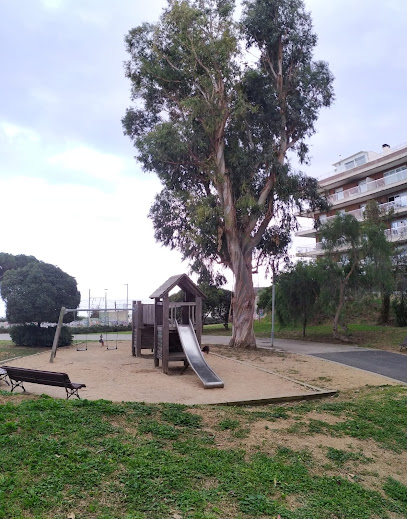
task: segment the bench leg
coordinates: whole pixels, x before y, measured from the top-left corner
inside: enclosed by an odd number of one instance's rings
[[[25,393],[26,391],[22,381],[15,381],[11,379],[10,380],[12,388],[11,391],[12,393],[16,387],[21,387]]]
[[[5,374],[0,376],[0,380],[4,380],[7,385],[10,386],[10,384],[7,379],[7,375]]]
[[[79,399],[80,399],[79,392],[78,394],[78,389],[73,389],[65,387],[67,397],[66,395],[67,400],[68,399],[72,396],[74,395],[75,396]]]

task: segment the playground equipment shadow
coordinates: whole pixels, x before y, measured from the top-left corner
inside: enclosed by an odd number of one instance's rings
[[[89,342],[87,351],[77,351],[76,346],[59,348],[53,363],[49,363],[50,353],[46,352],[31,356],[9,360],[3,364],[43,370],[66,372],[72,381],[86,384],[86,388],[80,391],[80,396],[91,400],[102,399],[116,401],[141,401],[150,403],[165,402],[189,405],[199,404],[250,405],[299,400],[332,395],[335,391],[318,388],[259,367],[250,362],[244,362],[212,352],[205,356],[205,360],[224,382],[225,388],[204,389],[200,380],[190,368],[183,372],[183,363],[172,363],[169,375],[162,374],[161,368],[154,368],[152,355],[148,354],[138,358],[132,356],[130,341],[119,341],[117,350],[108,350],[95,342]],[[28,394],[45,394],[55,397],[65,398],[64,391],[60,388],[30,384],[24,384]],[[0,384],[1,389],[7,389],[7,385]]]

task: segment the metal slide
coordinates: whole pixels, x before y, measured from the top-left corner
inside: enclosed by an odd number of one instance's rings
[[[189,364],[196,374],[199,377],[203,384],[205,389],[210,388],[220,388],[224,387],[224,383],[214,372],[205,361],[195,333],[192,324],[186,325],[181,325],[177,323],[177,327],[181,343]]]

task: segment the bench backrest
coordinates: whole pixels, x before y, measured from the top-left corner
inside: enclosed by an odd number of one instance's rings
[[[71,384],[68,374],[59,372],[56,372],[37,370],[17,367],[5,366],[1,367],[6,370],[9,378],[18,381],[37,383],[55,386],[64,387]]]

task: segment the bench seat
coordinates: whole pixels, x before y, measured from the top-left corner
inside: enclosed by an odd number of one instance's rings
[[[67,373],[38,370],[11,366],[1,366],[0,369],[5,370],[12,386],[11,393],[16,387],[20,387],[26,392],[23,383],[26,382],[53,386],[64,387],[66,391],[66,398],[68,399],[74,394],[79,400],[80,398],[78,390],[87,386],[84,384],[71,382]]]

